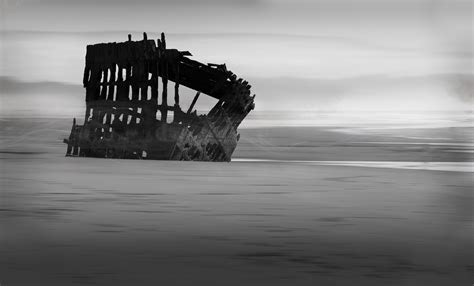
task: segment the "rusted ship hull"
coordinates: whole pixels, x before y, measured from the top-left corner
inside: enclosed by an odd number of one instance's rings
[[[197,122],[189,122],[189,125],[173,123],[162,124],[158,122],[149,130],[141,130],[137,128],[128,128],[120,132],[105,132],[101,130],[103,125],[90,121],[85,126],[73,125],[70,138],[66,142],[68,146],[67,155],[76,156],[111,158],[138,159],[177,160],[214,161],[229,161],[238,141],[238,134],[226,124],[226,128],[217,128],[215,123],[209,120],[207,116],[197,117]]]
[[[155,40],[148,40],[145,33],[143,41],[131,41],[130,36],[128,42],[91,45],[87,47],[86,62],[83,84],[86,89],[86,113],[83,125],[77,125],[75,119],[69,138],[64,140],[68,145],[66,156],[77,156],[111,158],[216,161],[230,161],[239,139],[237,129],[241,122],[254,107],[254,96],[250,95],[250,86],[246,81],[239,79],[223,65],[204,64],[187,58],[191,53],[166,48],[164,33],[155,45]],[[201,93],[218,99],[217,103],[206,115],[199,115],[193,109]],[[186,112],[181,110],[179,88],[180,84],[197,91]],[[168,81],[174,82],[174,105],[168,106]],[[161,77],[161,89],[159,82]]]

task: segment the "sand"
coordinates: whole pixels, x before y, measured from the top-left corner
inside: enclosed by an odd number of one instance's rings
[[[469,170],[390,167],[385,165],[369,166],[359,162],[408,162],[467,163],[471,161],[470,129],[443,128],[373,132],[362,132],[356,128],[313,127],[257,128],[241,130],[241,141],[234,157],[239,160],[229,163],[120,160],[64,157],[65,145],[60,142],[71,126],[59,120],[5,120],[1,121],[2,132],[0,154],[1,178],[0,219],[0,284],[5,285],[471,285],[473,280],[473,211],[472,174]],[[333,166],[324,161],[350,162]],[[310,164],[301,160],[320,162]]]

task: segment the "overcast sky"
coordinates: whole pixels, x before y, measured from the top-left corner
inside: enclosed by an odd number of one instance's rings
[[[473,1],[370,0],[203,0],[119,1],[68,0],[2,0],[1,12],[0,76],[10,85],[24,81],[36,83],[55,82],[59,84],[80,85],[84,61],[85,45],[105,41],[124,41],[129,30],[136,38],[141,38],[141,32],[147,31],[150,37],[157,37],[160,31],[168,33],[168,46],[191,51],[195,59],[205,62],[226,63],[231,70],[250,81],[257,96],[257,109],[375,109],[392,108],[423,109],[464,108],[472,105],[473,23]],[[2,100],[11,102],[10,95],[21,91],[10,88],[2,91]],[[76,96],[83,100],[82,94]]]

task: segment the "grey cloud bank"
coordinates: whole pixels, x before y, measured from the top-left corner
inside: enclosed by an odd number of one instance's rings
[[[167,32],[170,46],[191,51],[196,59],[204,62],[225,63],[234,71],[251,80],[259,103],[257,109],[303,108],[332,109],[381,108],[385,105],[407,108],[449,109],[470,108],[473,92],[472,57],[472,1],[352,1],[348,0],[330,1],[191,1],[140,1],[132,3],[125,1],[2,1],[0,60],[0,76],[13,78],[19,82],[37,82],[44,87],[44,81],[77,85],[81,82],[86,44],[100,42],[124,41],[128,32],[140,40],[142,31],[148,32],[150,38],[157,38],[160,31]],[[8,98],[7,86],[4,81],[0,88],[3,98]],[[404,104],[410,97],[420,104],[412,105]],[[58,87],[47,85],[54,91]]]

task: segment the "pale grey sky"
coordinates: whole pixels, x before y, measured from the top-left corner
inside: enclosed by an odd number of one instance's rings
[[[149,32],[149,37],[157,37],[160,31],[167,32],[169,46],[191,51],[198,61],[224,63],[240,76],[255,80],[254,91],[257,95],[257,109],[291,108],[296,109],[352,108],[359,105],[371,108],[384,108],[389,98],[411,98],[412,109],[458,108],[472,102],[472,52],[473,30],[472,25],[473,1],[457,0],[292,0],[206,0],[202,1],[186,0],[137,1],[113,0],[91,1],[27,0],[17,1],[3,0],[1,10],[0,76],[17,81],[40,82],[55,82],[76,85],[80,85],[84,60],[85,45],[96,42],[125,40],[128,30],[138,39],[143,31]],[[286,93],[292,93],[299,101],[285,102]],[[404,104],[392,105],[390,107],[404,108]],[[328,94],[311,95],[311,91]],[[301,103],[307,97],[309,104]]]

